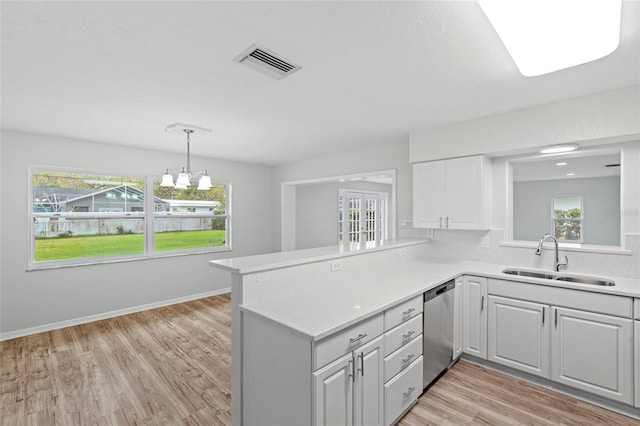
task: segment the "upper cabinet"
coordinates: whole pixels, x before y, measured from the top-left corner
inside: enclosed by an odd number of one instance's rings
[[[484,155],[433,161],[413,164],[413,226],[419,228],[482,230],[490,228],[491,214],[491,160]]]

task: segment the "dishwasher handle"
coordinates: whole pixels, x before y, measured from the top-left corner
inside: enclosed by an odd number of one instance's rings
[[[433,288],[424,293],[424,302],[431,300],[455,288],[455,281],[451,279],[451,281],[444,283]]]

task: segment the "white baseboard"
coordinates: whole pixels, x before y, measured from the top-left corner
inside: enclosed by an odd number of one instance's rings
[[[156,302],[107,312],[43,325],[4,333],[0,333],[0,341],[2,341],[35,334],[87,323],[120,316],[152,309],[214,296],[231,292],[231,288],[225,288],[219,290],[191,295],[183,297]]]

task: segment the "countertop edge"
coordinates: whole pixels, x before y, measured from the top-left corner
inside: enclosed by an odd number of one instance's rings
[[[212,260],[208,263],[212,267],[234,273],[244,275],[312,263],[366,254],[416,245],[427,244],[430,240],[422,239],[395,239],[388,240],[381,246],[353,250],[341,251],[340,246],[329,246],[310,249],[271,253],[227,259]]]

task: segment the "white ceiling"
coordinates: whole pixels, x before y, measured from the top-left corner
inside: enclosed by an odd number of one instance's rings
[[[578,151],[568,154],[552,155],[512,162],[513,182],[586,178],[613,176],[619,176],[621,172],[621,156],[619,150],[614,149],[603,151]]]
[[[193,124],[214,130],[191,143],[192,154],[273,165],[407,139],[410,131],[623,87],[640,84],[640,2],[624,0],[620,47],[605,59],[535,78],[522,77],[475,1],[379,2],[245,2],[183,1],[135,2],[1,2],[2,128],[174,152],[185,152],[185,138],[163,132],[167,125],[177,122]],[[279,82],[232,61],[235,57],[255,42],[302,66],[302,70]]]

